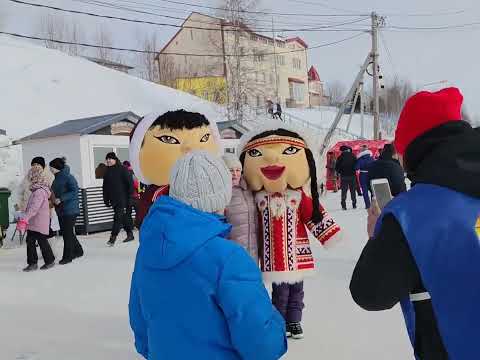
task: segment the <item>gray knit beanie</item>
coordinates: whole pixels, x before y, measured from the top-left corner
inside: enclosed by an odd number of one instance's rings
[[[188,204],[197,209],[205,212],[212,213],[223,211],[230,202],[232,194],[232,179],[230,173],[223,160],[205,151],[193,151],[178,160],[171,171],[169,195],[173,198]]]

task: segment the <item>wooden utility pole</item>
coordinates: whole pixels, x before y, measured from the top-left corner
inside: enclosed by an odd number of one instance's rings
[[[380,138],[380,125],[379,102],[379,83],[378,60],[378,32],[379,20],[378,15],[374,12],[371,13],[372,29],[371,27],[372,35],[372,47],[371,54],[373,70],[372,74],[373,76],[373,109],[374,131],[374,139],[377,140]]]

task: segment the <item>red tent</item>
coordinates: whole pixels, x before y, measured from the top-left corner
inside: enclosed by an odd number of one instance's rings
[[[354,155],[358,154],[362,145],[367,145],[369,149],[372,153],[374,158],[378,158],[379,155],[385,144],[389,143],[389,141],[383,140],[355,140],[351,141],[341,141],[337,143],[327,151],[326,186],[327,190],[336,190],[340,187],[340,183],[336,177],[337,176],[334,170],[336,162],[336,159],[341,155],[340,146],[347,146],[351,148]]]

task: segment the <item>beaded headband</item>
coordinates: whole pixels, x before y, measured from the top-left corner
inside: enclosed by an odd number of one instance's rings
[[[244,153],[258,146],[274,144],[286,144],[302,148],[308,148],[303,140],[296,138],[281,136],[271,136],[269,137],[263,138],[255,140],[246,144],[245,148],[241,151]]]

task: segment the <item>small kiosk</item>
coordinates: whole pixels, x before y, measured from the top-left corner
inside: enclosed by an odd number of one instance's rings
[[[140,117],[132,112],[119,113],[66,121],[62,123],[25,137],[15,143],[22,145],[23,163],[23,168],[28,170],[32,158],[36,156],[43,156],[47,163],[57,157],[65,157],[73,175],[77,180],[80,188],[79,195],[81,213],[77,220],[76,230],[78,234],[87,234],[92,232],[103,231],[110,229],[113,221],[113,210],[104,206],[102,191],[102,179],[96,178],[95,170],[99,164],[104,162],[106,154],[110,152],[115,152],[121,161],[129,160],[129,134]]]

